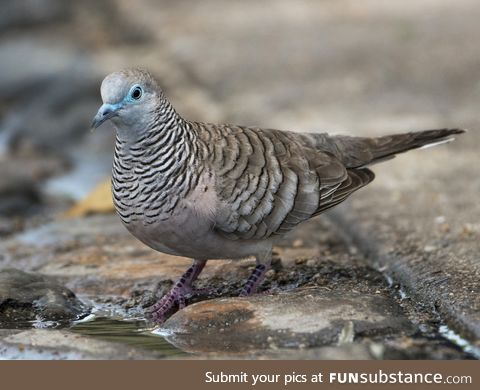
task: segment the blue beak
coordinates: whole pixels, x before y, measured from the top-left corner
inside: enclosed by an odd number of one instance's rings
[[[93,120],[91,126],[92,128],[96,128],[106,121],[117,115],[120,108],[119,104],[112,105],[114,104],[103,104],[98,111]]]

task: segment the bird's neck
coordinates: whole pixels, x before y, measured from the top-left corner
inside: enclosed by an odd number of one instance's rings
[[[178,149],[192,142],[193,133],[189,134],[189,123],[182,118],[162,94],[154,105],[146,111],[144,115],[128,124],[123,123],[117,127],[117,144],[121,143],[123,151],[136,156],[154,154],[160,150],[164,150],[166,152],[174,147]]]
[[[155,182],[159,189],[166,191],[179,175],[183,175],[194,166],[197,153],[196,132],[191,128],[191,124],[176,114],[156,121],[135,140],[123,138],[118,131],[115,152],[116,166],[120,169],[127,171],[140,178],[144,178],[146,182],[150,182],[150,177],[155,173]]]

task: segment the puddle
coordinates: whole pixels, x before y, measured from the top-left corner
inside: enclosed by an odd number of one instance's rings
[[[36,329],[45,332],[56,330],[61,330],[102,341],[130,347],[136,349],[136,354],[142,358],[142,350],[145,351],[145,358],[164,359],[185,357],[190,355],[170,344],[161,334],[154,334],[154,327],[149,327],[143,319],[122,319],[118,317],[109,317],[92,314],[82,319],[68,324],[51,321],[29,321],[10,323],[0,323],[0,329],[10,329],[23,330]],[[74,349],[71,351],[67,350],[58,351],[40,350],[27,345],[17,346],[0,345],[0,360],[9,359],[47,359],[81,359],[82,355]],[[124,358],[119,355],[119,359]]]
[[[189,355],[184,352],[176,348],[162,337],[152,333],[153,328],[148,328],[145,321],[136,319],[132,320],[122,320],[104,317],[93,317],[93,319],[79,321],[70,328],[70,332],[111,342],[119,343],[133,347],[143,349],[152,353],[158,358],[173,358]]]

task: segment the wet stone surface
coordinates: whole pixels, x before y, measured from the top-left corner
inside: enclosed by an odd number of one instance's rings
[[[73,292],[57,283],[51,278],[37,274],[28,273],[15,269],[4,269],[0,271],[0,327],[18,327],[26,323],[34,321],[62,323],[68,323],[86,316],[89,311],[85,304],[78,300]]]
[[[338,343],[346,343],[370,336],[381,336],[399,333],[411,334],[413,327],[393,301],[378,294],[374,295],[358,293],[333,292],[325,288],[305,288],[289,293],[280,293],[276,295],[262,294],[249,298],[231,298],[206,301],[192,305],[176,313],[162,326],[160,331],[168,335],[167,339],[179,348],[192,352],[212,352],[216,351],[241,352],[262,349],[288,348],[294,346],[309,348]]]
[[[118,341],[111,336],[105,340],[92,335],[87,336],[64,329],[34,329],[17,331],[0,329],[0,355],[13,359],[57,359],[61,360],[70,359],[148,359],[167,357],[173,353],[161,354],[162,346],[156,343],[157,351],[153,352],[147,349],[130,345],[125,342],[127,332],[124,328],[123,338]],[[181,356],[180,352],[173,355]],[[110,334],[116,334],[113,329]],[[155,345],[155,341],[150,344]]]
[[[304,225],[276,248],[274,264],[259,295],[249,298],[237,298],[238,293],[254,266],[254,260],[209,262],[196,285],[212,289],[211,294],[191,299],[189,307],[176,313],[159,329],[144,320],[144,310],[162,296],[189,265],[191,260],[160,254],[145,247],[128,234],[116,216],[106,215],[55,222],[31,229],[0,244],[3,266],[16,265],[51,277],[72,289],[87,306],[92,308],[93,320],[75,324],[62,332],[73,332],[118,346],[126,343],[137,352],[131,358],[167,357],[308,358],[346,357],[350,351],[357,358],[460,358],[470,356],[445,340],[435,338],[436,320],[416,310],[410,301],[401,299],[396,289],[389,286],[383,275],[368,266],[356,247],[345,243],[341,232],[325,217]],[[126,330],[121,320],[137,321],[134,326],[142,330],[141,334]]]

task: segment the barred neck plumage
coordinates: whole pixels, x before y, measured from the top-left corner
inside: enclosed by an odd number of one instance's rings
[[[136,139],[125,139],[119,131],[117,135],[113,167],[112,183],[114,202],[118,212],[124,223],[140,220],[144,223],[153,223],[158,220],[167,219],[175,209],[180,199],[185,198],[198,182],[198,178],[202,170],[198,168],[197,160],[198,150],[196,139],[196,133],[191,124],[180,117],[169,104],[162,104],[159,109],[150,115],[151,120],[146,123],[146,130]]]

